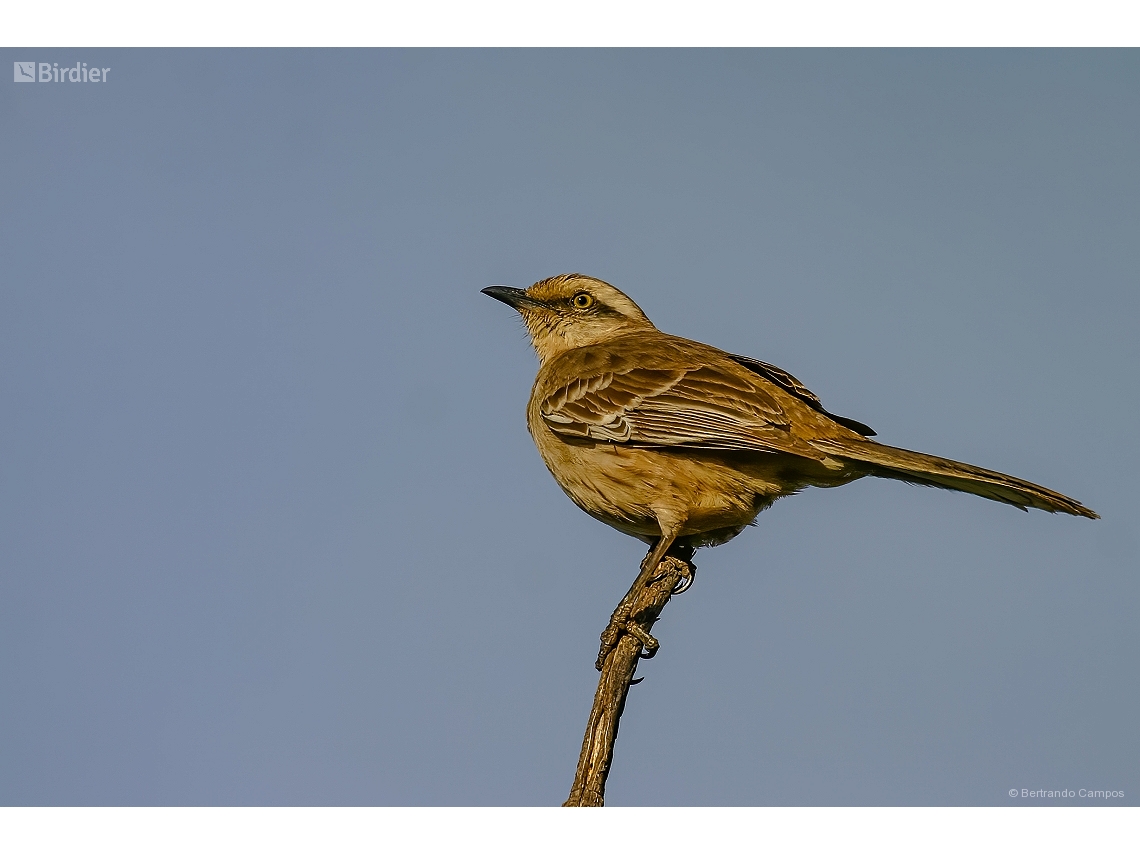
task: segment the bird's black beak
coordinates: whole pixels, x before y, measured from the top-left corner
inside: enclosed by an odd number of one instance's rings
[[[503,286],[492,286],[484,288],[481,292],[518,310],[527,307],[544,308],[545,304],[527,295],[525,291],[521,289]]]

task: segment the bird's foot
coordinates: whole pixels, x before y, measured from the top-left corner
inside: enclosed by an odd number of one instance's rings
[[[600,636],[601,645],[595,665],[596,669],[602,671],[605,661],[610,652],[615,648],[623,633],[627,631],[627,626],[632,623],[630,616],[632,604],[628,595],[619,605],[612,615],[609,623]]]
[[[685,593],[695,582],[696,572],[696,567],[690,559],[682,562],[677,569],[681,577],[672,592],[673,596]]]
[[[628,607],[624,609],[620,606],[618,610],[613,615],[609,624],[600,637],[601,645],[595,665],[596,669],[601,671],[609,654],[617,645],[623,635],[627,634],[638,640],[643,648],[639,654],[641,658],[649,659],[655,656],[660,647],[659,641],[630,616]]]
[[[692,549],[685,553],[669,556],[658,565],[656,573],[648,578],[646,586],[656,583],[673,571],[680,577],[672,590],[671,597],[684,593],[694,584],[697,569],[692,560]]]
[[[672,572],[679,573],[679,578],[671,592],[671,596],[683,593],[691,587],[695,578],[696,569],[691,560],[663,561],[656,575],[650,577],[641,590],[631,590],[615,610],[606,628],[600,636],[601,645],[595,665],[596,669],[601,671],[608,655],[617,645],[623,634],[631,635],[642,644],[641,658],[649,659],[655,656],[660,647],[659,641],[635,619],[633,612],[635,604],[643,589],[660,581]]]
[[[659,650],[660,645],[656,638],[647,631],[637,622],[630,620],[626,626],[626,632],[636,638],[642,644],[642,649],[639,654],[640,658],[647,659],[653,658]]]
[[[600,637],[601,644],[595,667],[601,671],[609,654],[617,645],[623,634],[628,634],[640,642],[642,648],[639,654],[642,658],[653,658],[661,646],[636,617],[635,608],[646,589],[674,574],[676,580],[665,598],[685,592],[690,588],[695,580],[696,568],[692,561],[694,549],[690,547],[675,547],[668,555],[655,566],[650,564],[654,556],[654,550],[643,561],[639,577],[613,613],[608,625]]]

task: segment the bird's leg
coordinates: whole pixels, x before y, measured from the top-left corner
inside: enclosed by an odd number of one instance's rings
[[[685,592],[694,584],[696,573],[696,565],[691,561],[696,548],[688,546],[680,547],[675,545],[666,552],[666,557],[675,556],[679,561],[674,564],[674,568],[678,573],[680,578],[672,590],[671,597]],[[659,642],[634,620],[630,619],[627,623],[626,630],[640,641],[644,649],[641,654],[641,658],[654,658],[660,646]],[[649,585],[664,577],[663,575],[653,575],[645,584]]]
[[[609,623],[600,638],[601,644],[596,666],[597,670],[602,670],[606,657],[615,646],[623,633],[627,631],[630,620],[632,608],[637,596],[648,582],[674,540],[673,536],[663,534],[650,549],[641,563],[639,573],[628,591],[612,614]]]
[[[595,664],[598,671],[603,668],[606,657],[615,646],[623,633],[628,633],[638,639],[644,647],[643,658],[651,658],[660,646],[656,639],[632,620],[632,609],[642,590],[658,578],[656,572],[667,554],[674,545],[675,534],[662,535],[649,551],[641,564],[639,573],[633,584],[611,616],[610,622],[601,635],[601,647]],[[685,574],[688,580],[687,584],[679,583],[677,592],[683,592],[692,584],[693,570],[689,569]],[[680,550],[686,567],[691,568],[690,561],[693,549],[686,547]]]

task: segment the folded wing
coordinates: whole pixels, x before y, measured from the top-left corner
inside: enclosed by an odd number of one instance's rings
[[[824,408],[819,398],[792,375],[776,366],[748,357],[733,354],[729,354],[730,358],[747,369],[775,383],[807,404],[817,411],[827,416],[836,422],[864,436],[875,436],[876,432],[868,426],[853,419],[835,415]]]
[[[574,381],[547,396],[539,408],[546,424],[561,436],[642,446],[722,450],[742,450],[797,453],[816,459],[825,455],[791,437],[789,420],[777,401],[757,383],[708,365],[685,369],[643,368],[600,373]]]

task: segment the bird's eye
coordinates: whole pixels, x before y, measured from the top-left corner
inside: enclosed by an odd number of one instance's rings
[[[573,297],[571,302],[574,307],[580,309],[586,309],[591,307],[596,302],[593,296],[584,292],[580,292]]]

